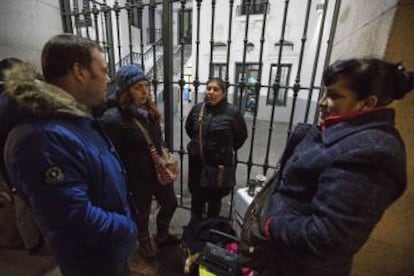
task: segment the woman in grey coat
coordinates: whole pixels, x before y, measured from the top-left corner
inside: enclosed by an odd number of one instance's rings
[[[402,98],[414,88],[414,75],[404,69],[401,65],[386,62],[376,59],[351,59],[337,61],[327,68],[323,75],[323,94],[319,103],[320,111],[320,127],[313,125],[285,163],[277,179],[278,183],[267,209],[267,217],[263,226],[261,246],[262,252],[267,252],[268,262],[259,275],[350,275],[353,256],[364,244],[387,208],[402,195],[406,187],[406,155],[404,143],[394,125],[394,110],[386,106],[394,100]]]

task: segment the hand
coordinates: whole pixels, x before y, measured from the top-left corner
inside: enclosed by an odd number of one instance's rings
[[[240,245],[240,263],[244,266],[249,267],[256,270],[265,266],[268,264],[272,249],[269,242],[267,237],[265,236],[263,226],[259,222],[255,223],[250,223],[242,228],[242,231]]]
[[[13,201],[11,196],[6,192],[2,191],[0,191],[0,207],[4,207],[13,203],[11,202]]]

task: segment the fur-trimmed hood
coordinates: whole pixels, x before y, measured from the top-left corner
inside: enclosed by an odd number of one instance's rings
[[[79,103],[69,94],[60,88],[42,81],[36,79],[36,73],[30,66],[24,65],[22,66],[17,66],[5,73],[5,89],[4,93],[20,107],[29,111],[35,115],[41,115],[65,114],[83,117],[90,116],[90,109],[84,105]]]
[[[3,160],[3,148],[9,133],[14,127],[37,117],[44,117],[49,118],[55,116],[62,116],[78,118],[83,118],[90,117],[88,108],[76,102],[72,96],[59,88],[36,79],[35,71],[26,65],[24,66],[16,66],[5,74],[6,76],[4,86],[0,86],[3,91],[0,95],[0,173],[5,175]]]

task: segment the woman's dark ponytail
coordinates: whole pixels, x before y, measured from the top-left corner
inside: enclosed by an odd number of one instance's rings
[[[397,64],[395,70],[396,68],[397,74],[397,86],[395,90],[394,91],[394,99],[400,99],[402,98],[408,93],[414,89],[414,72],[407,72],[405,68],[400,64]]]

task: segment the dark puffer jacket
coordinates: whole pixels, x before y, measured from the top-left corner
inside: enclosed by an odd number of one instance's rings
[[[225,99],[215,106],[206,105],[204,112],[202,128],[203,153],[207,165],[217,166],[218,165],[233,166],[234,152],[241,148],[247,138],[247,128],[243,117],[234,105],[227,103]],[[201,103],[194,106],[187,117],[185,128],[188,135],[191,139],[188,145],[188,153],[193,158],[200,158],[199,135],[199,131],[198,118],[202,104]]]
[[[406,157],[404,144],[394,126],[394,109],[380,109],[363,114],[356,118],[334,124],[321,131],[314,125],[286,162],[282,172],[279,186],[273,195],[268,210],[268,217],[273,216],[270,225],[270,246],[274,256],[267,270],[263,275],[332,275],[336,276],[349,275],[353,256],[363,245],[388,206],[401,196],[406,187]]]
[[[7,78],[7,90],[1,95],[2,99],[0,109],[0,140],[5,141],[4,158],[9,178],[28,205],[64,275],[116,275],[123,267],[135,247],[137,235],[137,230],[128,205],[124,171],[114,147],[97,122],[90,115],[88,109],[63,90],[55,86],[36,80],[28,69],[18,68]]]
[[[105,130],[112,139],[125,166],[128,174],[128,185],[136,185],[135,189],[141,189],[145,191],[151,186],[157,183],[156,171],[152,160],[148,145],[142,133],[135,123],[134,119],[138,120],[147,131],[151,139],[157,148],[159,153],[162,154],[161,149],[164,144],[162,137],[162,133],[159,124],[151,120],[147,120],[132,107],[124,108],[113,107],[105,112],[102,118],[102,123]]]

